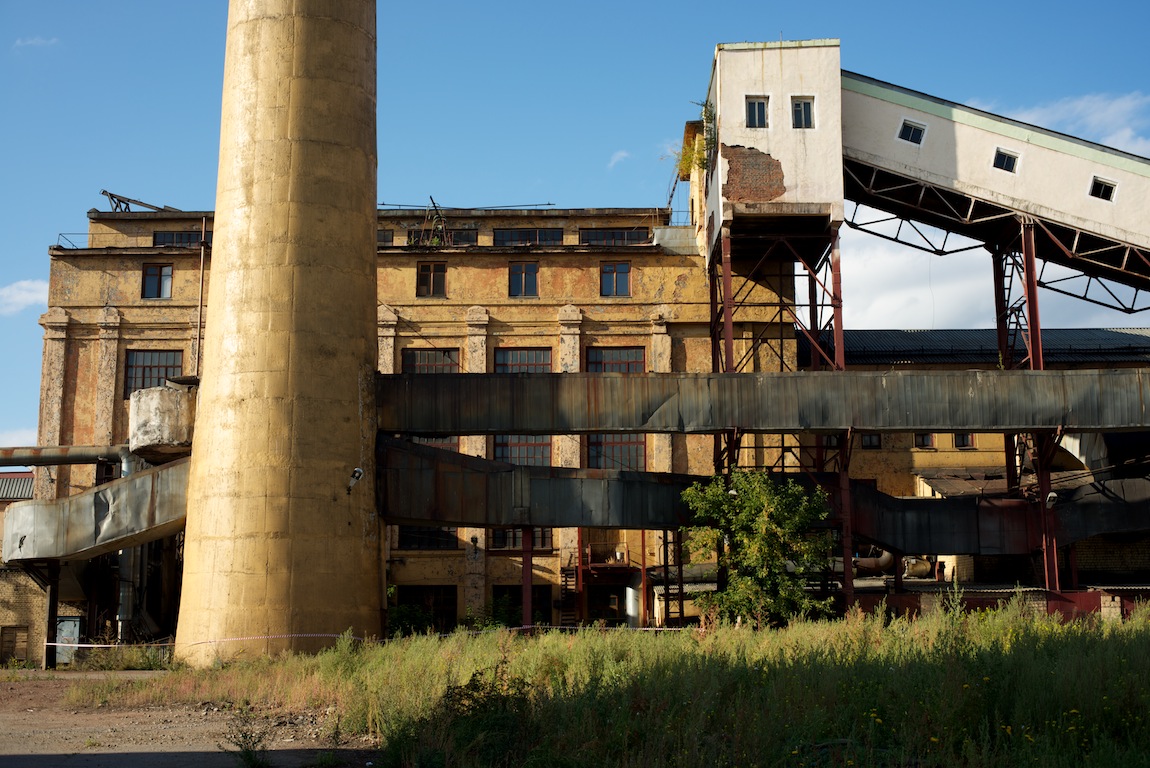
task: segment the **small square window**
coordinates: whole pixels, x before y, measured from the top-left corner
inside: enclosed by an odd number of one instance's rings
[[[881,449],[882,445],[882,437],[880,433],[863,433],[860,437],[860,443],[862,449],[873,450]]]
[[[145,264],[143,268],[141,298],[150,299],[171,299],[173,264]]]
[[[914,433],[914,447],[917,448],[924,449],[935,448],[935,443],[933,433]]]
[[[509,266],[509,297],[538,297],[537,281],[538,262],[512,262]]]
[[[971,449],[975,447],[975,442],[973,433],[954,433],[954,446],[958,449]]]
[[[1091,196],[1107,201],[1112,201],[1116,188],[1116,184],[1094,176],[1090,191]]]
[[[904,120],[901,126],[898,136],[899,139],[918,145],[922,144],[925,132],[925,125],[914,123],[910,121]]]
[[[377,229],[377,246],[382,247],[391,247],[394,243],[394,231],[390,229]]]
[[[417,265],[417,276],[416,297],[446,297],[445,287],[446,267],[446,262],[422,262]]]
[[[768,97],[764,96],[748,96],[746,99],[747,123],[747,128],[768,128]]]
[[[793,127],[797,129],[810,129],[814,128],[813,106],[814,102],[814,97],[792,97],[792,115]]]
[[[1017,155],[998,149],[996,152],[993,164],[995,168],[1002,170],[1009,173],[1015,173],[1017,159]]]
[[[630,267],[628,262],[601,263],[601,296],[612,296],[623,297],[630,296],[630,283],[629,279]]]

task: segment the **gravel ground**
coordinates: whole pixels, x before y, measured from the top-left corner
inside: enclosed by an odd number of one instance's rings
[[[209,704],[119,708],[108,707],[80,708],[67,704],[67,691],[79,677],[118,678],[146,677],[164,673],[103,672],[99,673],[47,673],[0,671],[0,768],[96,767],[103,766],[187,768],[243,765],[236,755],[224,751],[220,745],[234,751],[226,736],[236,722],[235,712]],[[260,715],[248,725],[251,730],[266,730],[267,761],[277,768],[300,768],[306,766],[371,766],[374,754],[369,744],[344,744],[336,751],[324,742],[325,712],[276,712]]]

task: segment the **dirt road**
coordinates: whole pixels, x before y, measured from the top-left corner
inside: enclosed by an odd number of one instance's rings
[[[234,712],[207,703],[194,706],[179,705],[124,709],[106,707],[75,707],[67,703],[67,691],[80,675],[125,678],[164,673],[77,673],[0,672],[0,768],[140,767],[189,768],[234,768],[242,763],[219,746],[234,750],[226,735],[236,722]],[[325,740],[324,713],[278,712],[258,717],[248,725],[268,732],[265,743],[269,763],[277,768],[301,768],[307,766],[371,766],[374,752],[364,744],[344,744],[334,751]]]

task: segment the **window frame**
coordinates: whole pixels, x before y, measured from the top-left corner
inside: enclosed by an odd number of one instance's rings
[[[416,280],[416,298],[447,298],[446,281],[447,261],[419,261],[416,266],[417,271]]]
[[[591,247],[623,247],[650,243],[651,237],[649,227],[587,227],[579,229],[579,245]]]
[[[897,139],[905,143],[912,144],[916,146],[922,146],[925,140],[925,135],[927,131],[927,125],[907,118],[903,118],[896,136]]]
[[[587,468],[625,471],[646,471],[646,433],[590,433],[587,437],[587,460],[586,464]]]
[[[769,95],[747,95],[745,100],[746,106],[746,127],[749,129],[756,129],[769,130],[770,126]],[[754,114],[751,108],[755,109]]]
[[[796,95],[791,97],[792,128],[798,130],[812,130],[816,128],[815,107],[815,97],[806,95]]]
[[[1101,200],[1105,202],[1114,202],[1117,191],[1117,182],[1097,176],[1093,176],[1089,192],[1090,197]]]
[[[162,386],[164,381],[183,376],[183,350],[163,349],[126,349],[124,361],[123,398],[128,400],[132,392],[142,389]],[[173,362],[164,362],[159,359],[160,355],[174,355]]]
[[[141,272],[141,299],[151,300],[155,299],[162,300],[172,298],[172,287],[174,272],[174,264],[170,262],[144,263]],[[152,270],[158,270],[158,274],[151,274]]]
[[[584,364],[585,372],[592,373],[646,373],[646,348],[641,346],[587,346],[584,352]]]
[[[953,443],[956,450],[972,450],[976,449],[975,434],[971,432],[955,432],[953,435]]]
[[[406,551],[457,551],[461,549],[457,526],[429,526],[407,525],[399,524],[394,549]]]
[[[508,227],[506,228],[494,228],[492,232],[492,241],[493,247],[505,247],[509,248],[537,246],[546,246],[551,247],[563,245],[563,227]]]
[[[199,230],[153,230],[152,247],[200,248],[201,243],[211,245],[213,233],[211,229],[203,233]]]
[[[924,432],[915,432],[913,438],[913,447],[920,450],[936,448],[936,441],[934,433]]]
[[[486,549],[499,553],[515,554],[522,552],[522,527],[502,527],[488,529]],[[554,542],[553,529],[549,527],[532,527],[532,552],[539,552],[554,550]]]
[[[992,167],[1001,171],[1012,174],[1016,174],[1019,158],[1019,154],[1000,148],[996,148],[994,158],[992,162]],[[1000,164],[1000,157],[1004,162]]]
[[[882,450],[882,434],[877,432],[862,432],[859,437],[859,447],[863,450]]]
[[[508,267],[508,297],[513,298],[538,298],[538,279],[539,265],[538,261],[511,261]]]
[[[631,261],[613,261],[611,262],[600,262],[599,276],[600,290],[600,297],[611,298],[627,298],[632,296],[631,282]],[[620,281],[623,286],[620,291]]]

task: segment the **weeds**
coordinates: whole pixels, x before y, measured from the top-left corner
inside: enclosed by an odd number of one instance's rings
[[[266,757],[266,743],[269,733],[268,727],[256,715],[248,702],[234,708],[228,727],[223,736],[229,747],[221,743],[217,745],[220,750],[234,755],[238,763],[245,768],[270,768],[271,764]]]

